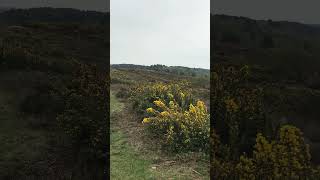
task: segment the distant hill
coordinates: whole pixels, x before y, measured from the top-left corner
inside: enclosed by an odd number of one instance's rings
[[[44,8],[18,9],[3,10],[0,14],[0,24],[20,24],[34,22],[32,23],[38,22],[55,23],[59,22],[74,23],[90,24],[107,25],[109,24],[109,13],[98,12],[94,11],[86,11],[68,8],[52,8],[46,7]]]
[[[118,68],[135,69],[140,69],[149,70],[167,73],[178,75],[186,76],[201,77],[209,77],[210,71],[211,70],[199,68],[193,68],[178,66],[167,66],[158,64],[149,66],[138,65],[132,64],[112,64],[114,65],[110,65],[114,68]]]
[[[302,39],[309,40],[320,40],[320,30],[319,25],[311,25],[293,22],[282,21],[262,20],[256,20],[244,17],[240,17],[224,15],[211,15],[213,26],[212,33],[216,36],[213,36],[217,42],[229,42],[233,43],[238,44],[244,47],[257,47],[256,45],[266,36],[272,36],[275,38],[285,38],[286,42],[290,38],[294,38],[290,41]],[[285,42],[277,42],[275,47],[284,47],[286,46]]]
[[[292,22],[265,20],[256,20],[248,18],[223,15],[212,15],[211,18],[212,27],[211,31],[212,35],[211,38],[213,56],[212,63],[218,63],[222,62],[227,63],[248,64],[253,66],[262,67],[272,73],[272,78],[276,81],[282,80],[285,81],[293,81],[301,83],[307,83],[308,79],[312,79],[314,75],[320,73],[320,30],[319,26],[310,25]]]

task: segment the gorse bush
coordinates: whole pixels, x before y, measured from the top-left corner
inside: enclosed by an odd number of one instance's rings
[[[73,76],[72,80],[65,89],[57,89],[57,92],[63,97],[65,104],[64,111],[58,115],[57,119],[61,128],[70,136],[75,143],[89,151],[91,155],[101,158],[106,156],[106,151],[108,143],[107,124],[109,106],[108,83],[109,82],[106,75],[98,71],[96,67],[79,63],[77,70]]]
[[[164,146],[171,150],[176,152],[187,151],[208,151],[209,146],[210,128],[210,115],[203,101],[195,101],[192,95],[191,91],[188,87],[188,83],[184,82],[174,84],[170,84],[158,83],[141,85],[133,89],[131,99],[133,101],[133,105],[144,118],[143,122],[151,134],[159,138]]]
[[[276,140],[269,142],[260,132],[257,136],[252,159],[245,156],[240,156],[240,162],[237,166],[241,178],[251,177],[255,177],[255,179],[261,179],[261,177],[278,178],[298,179],[303,177],[305,178],[310,177],[313,173],[310,160],[311,160],[311,156],[309,150],[309,146],[305,142],[301,131],[297,128],[289,125],[285,125],[279,129],[279,134]],[[242,170],[247,169],[246,172]]]
[[[184,110],[188,109],[190,104],[194,104],[195,102],[194,98],[192,97],[192,93],[189,87],[189,86],[188,82],[171,83],[167,84],[158,82],[159,83],[154,83],[142,84],[137,86],[132,89],[131,94],[131,101],[132,101],[135,108],[141,115],[145,116],[147,115],[145,111],[148,107],[156,108],[156,107],[153,102],[160,99],[166,104],[169,104],[170,100],[171,102],[174,97],[176,103]]]
[[[248,85],[249,67],[247,66],[242,67],[218,66],[218,65],[213,68],[212,73],[211,100],[212,112],[214,115],[213,125],[217,133],[220,137],[221,142],[229,146],[231,151],[230,154],[231,158],[237,158],[241,152],[251,151],[254,144],[255,137],[257,133],[266,131],[267,125],[264,109],[263,99],[263,92],[260,88]]]
[[[274,140],[270,142],[261,134],[257,134],[256,143],[254,146],[254,150],[251,158],[244,154],[237,159],[237,161],[230,161],[224,160],[218,156],[216,156],[217,149],[214,150],[213,158],[211,162],[212,178],[217,179],[238,179],[249,180],[272,179],[319,179],[319,170],[311,165],[311,158],[308,145],[305,143],[302,132],[297,127],[286,125],[280,128],[278,137]]]
[[[210,132],[210,116],[208,112],[206,107],[202,101],[198,101],[196,105],[190,104],[189,109],[185,111],[178,105],[173,98],[167,106],[162,100],[153,101],[157,109],[149,108],[148,107],[147,111],[151,116],[143,119],[143,123],[147,125],[151,133],[161,138],[163,143],[173,151],[208,151]]]

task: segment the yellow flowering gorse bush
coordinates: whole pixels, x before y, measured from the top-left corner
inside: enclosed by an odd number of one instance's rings
[[[251,151],[252,148],[255,142],[254,141],[256,134],[260,132],[272,131],[264,127],[271,127],[266,120],[266,117],[264,111],[263,97],[264,97],[263,91],[259,87],[248,84],[249,72],[249,67],[247,66],[240,67],[240,66],[217,65],[212,69],[211,76],[211,99],[212,113],[215,115],[213,125],[217,133],[220,137],[221,142],[229,147],[230,150],[229,155],[234,161],[240,156],[242,152]]]
[[[211,161],[212,177],[215,179],[223,179],[228,178],[244,180],[276,179],[319,179],[319,169],[313,167],[311,161],[309,146],[305,143],[302,132],[296,127],[289,125],[285,125],[280,128],[278,137],[275,140],[269,141],[260,133],[257,134],[256,141],[253,152],[251,157],[245,154],[239,157],[237,161],[231,161],[215,156],[217,153],[219,147],[216,146],[212,153],[213,157]]]
[[[250,179],[259,179],[264,178],[271,179],[275,178],[276,179],[284,178],[285,179],[293,179],[310,178],[315,175],[315,169],[312,168],[311,163],[311,158],[309,150],[309,146],[305,142],[302,133],[298,128],[288,125],[284,125],[279,131],[279,135],[278,139],[270,142],[264,137],[260,133],[257,135],[255,149],[253,153],[253,157],[250,158],[243,156],[240,157],[240,162],[237,166],[239,174],[241,179],[248,179],[247,177],[251,177]]]
[[[209,143],[210,130],[209,126],[210,116],[205,105],[202,101],[197,101],[196,105],[190,104],[188,110],[183,110],[173,98],[168,104],[161,100],[154,101],[154,104],[157,109],[149,108],[146,110],[149,114],[150,117],[143,119],[143,123],[148,127],[151,133],[161,138],[163,143],[173,151],[207,151]]]
[[[195,101],[192,95],[189,82],[164,83],[158,82],[156,83],[147,83],[139,85],[133,88],[131,92],[131,99],[134,109],[138,111],[143,118],[142,123],[146,126],[150,133],[150,134],[159,138],[164,146],[174,151],[207,151],[209,144],[209,134],[210,130],[209,126],[210,116],[203,101]]]

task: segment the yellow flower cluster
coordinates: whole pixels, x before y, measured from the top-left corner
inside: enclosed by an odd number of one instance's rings
[[[280,127],[278,138],[272,141],[268,141],[261,133],[257,134],[256,142],[252,156],[253,157],[249,157],[245,154],[240,157],[237,162],[222,159],[215,157],[211,163],[212,172],[215,179],[232,179],[249,180],[272,179],[319,179],[320,172],[318,168],[311,167],[310,154],[308,146],[304,141],[303,134],[298,128],[288,125]],[[213,145],[213,151],[217,151],[219,143],[217,140]],[[211,137],[215,138],[215,135]]]
[[[161,112],[155,111],[154,116],[147,118],[149,120],[144,120],[143,123],[148,123],[149,126],[155,134],[162,134],[159,132],[164,132],[162,137],[165,141],[165,144],[177,150],[179,148],[188,149],[205,148],[207,147],[200,147],[193,144],[198,144],[209,145],[209,134],[210,130],[209,126],[210,116],[205,105],[203,101],[197,101],[196,105],[190,104],[189,109],[184,111],[175,101],[170,101],[168,106],[161,100],[157,100],[153,102],[157,108],[161,110],[159,111]],[[193,138],[198,139],[193,141]],[[199,141],[204,141],[200,143]]]
[[[180,92],[180,96],[182,99],[185,98],[185,94],[182,92]]]
[[[149,113],[155,113],[155,110],[154,109],[150,107],[150,109],[149,107],[146,111]]]
[[[158,100],[154,101],[154,104],[159,107],[161,108],[165,108],[166,106],[161,100]]]
[[[150,118],[144,118],[142,122],[145,123],[149,123],[150,122]]]
[[[253,153],[253,158],[249,158],[244,156],[241,156],[239,164],[237,165],[238,171],[242,179],[256,179],[263,176],[267,179],[281,179],[279,178],[298,179],[303,174],[310,174],[314,171],[311,167],[309,148],[307,144],[304,141],[301,131],[295,127],[287,125],[281,128],[279,133],[280,135],[278,140],[270,142],[264,137],[260,134],[257,135],[255,149]]]
[[[167,117],[171,114],[169,112],[165,111],[161,112],[160,115],[164,117]]]
[[[228,112],[232,112],[233,113],[238,111],[239,107],[235,101],[234,99],[229,99],[225,100],[225,102],[226,108]]]
[[[132,89],[131,100],[141,115],[145,116],[146,112],[147,112],[148,117],[144,118],[142,122],[147,128],[151,128],[149,132],[159,135],[162,140],[163,140],[164,144],[176,150],[204,149],[208,148],[210,132],[209,123],[210,116],[205,105],[202,101],[195,102],[192,96],[192,92],[187,82],[178,82],[176,83],[150,83],[142,84]]]

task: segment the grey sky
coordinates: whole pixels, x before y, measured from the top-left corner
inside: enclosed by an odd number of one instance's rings
[[[311,24],[320,24],[320,13],[319,8],[320,2],[317,0],[213,0],[211,4],[211,10],[216,14],[225,14],[230,15],[243,16],[252,18],[257,19],[263,19],[282,20],[298,22],[306,23]]]
[[[210,64],[210,0],[134,0],[111,0],[111,64],[122,64],[120,63],[149,65],[154,64],[177,65],[181,66],[209,68]]]
[[[10,7],[21,8],[42,7],[47,7],[68,8],[73,8],[85,10],[106,11],[108,10],[109,4],[108,5],[109,0],[0,0],[0,7]]]

